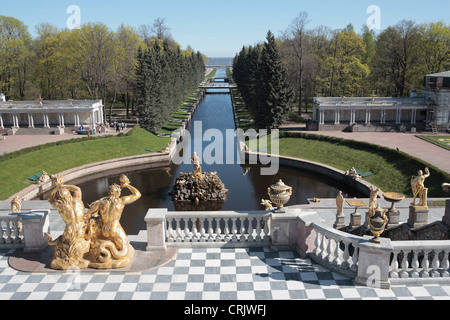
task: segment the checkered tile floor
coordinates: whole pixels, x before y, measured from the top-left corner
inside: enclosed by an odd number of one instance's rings
[[[159,268],[139,273],[111,272],[81,272],[69,271],[58,273],[29,273],[17,271],[8,266],[8,256],[14,251],[0,251],[0,300],[66,300],[124,299],[149,300],[270,300],[313,299],[450,299],[450,286],[396,286],[387,290],[355,285],[352,280],[316,265],[292,252],[272,252],[264,248],[226,249],[179,249],[176,259]]]

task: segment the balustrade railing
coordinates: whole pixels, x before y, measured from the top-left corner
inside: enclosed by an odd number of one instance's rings
[[[15,248],[21,247],[25,246],[24,239],[22,232],[22,227],[21,218],[18,216],[4,215],[0,215],[0,225],[1,229],[0,244],[0,249]]]
[[[268,246],[270,237],[269,226],[270,214],[252,213],[224,212],[214,212],[214,214],[184,213],[177,212],[166,214],[166,241],[168,246],[184,246],[201,245],[206,243],[211,246],[247,247],[254,246]]]
[[[438,241],[395,241],[391,242],[393,247],[393,252],[391,256],[390,270],[389,275],[391,283],[402,282],[403,279],[418,279],[441,278],[447,278],[450,280],[449,268],[450,268],[449,260],[450,246],[450,240],[442,240]]]
[[[309,257],[317,263],[323,266],[340,272],[353,278],[356,276],[358,270],[359,248],[360,237],[354,236],[329,227],[314,223],[311,223],[315,232],[314,249]]]

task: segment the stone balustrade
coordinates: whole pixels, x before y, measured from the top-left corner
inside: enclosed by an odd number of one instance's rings
[[[390,267],[389,277],[391,283],[421,283],[434,282],[438,279],[441,284],[444,281],[450,283],[449,265],[450,240],[441,240],[437,241],[391,241],[393,250]]]
[[[16,213],[0,212],[0,224],[2,233],[0,239],[0,249],[22,248],[26,251],[37,251],[41,250],[45,247],[47,242],[44,233],[49,231],[49,210],[33,210],[26,212]]]

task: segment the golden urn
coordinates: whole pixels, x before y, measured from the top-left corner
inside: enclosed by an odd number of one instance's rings
[[[285,185],[281,179],[277,182],[277,183],[268,188],[268,195],[271,201],[276,207],[281,208],[288,202],[292,194],[292,187]]]
[[[388,223],[388,219],[386,215],[386,214],[388,210],[383,211],[382,207],[381,209],[379,202],[377,206],[377,207],[374,211],[373,215],[368,218],[368,222],[370,229],[371,233],[375,236],[371,240],[371,241],[376,243],[380,243],[380,235],[384,232],[386,227]]]

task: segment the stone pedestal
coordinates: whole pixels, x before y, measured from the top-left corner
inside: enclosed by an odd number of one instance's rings
[[[428,224],[428,214],[429,212],[428,207],[424,206],[410,206],[409,209],[409,217],[407,222],[408,226],[412,228],[416,228],[424,226]]]
[[[166,209],[150,209],[145,217],[145,221],[147,225],[147,244],[146,251],[166,251],[167,249],[165,235],[166,224],[165,226],[166,219],[167,207]]]
[[[280,251],[285,250],[292,250],[298,243],[299,236],[298,217],[301,212],[301,209],[289,209],[285,208],[284,214],[279,214],[273,213],[271,219],[270,223],[271,235],[270,246],[272,250]]]
[[[358,227],[361,226],[361,214],[357,212],[356,213],[352,213],[350,217],[350,228],[352,228],[353,229]]]
[[[17,127],[12,127],[9,129],[7,129],[7,135],[15,135],[15,133],[20,129]]]
[[[393,227],[399,225],[399,220],[400,212],[397,210],[393,210],[389,209],[386,214],[387,217],[389,221],[387,227],[388,229]]]
[[[446,201],[446,205],[445,212],[444,216],[442,220],[447,226],[450,226],[450,199],[447,199]]]
[[[345,217],[343,214],[342,216],[338,215],[336,216],[336,220],[333,226],[333,228],[338,229],[345,227]]]
[[[50,225],[48,216],[49,214],[49,210],[43,210],[41,211],[32,211],[19,214],[21,216],[23,229],[23,233],[25,241],[25,252],[31,252],[40,251],[47,246],[47,239],[44,232],[50,233]]]
[[[364,242],[360,243],[359,248],[358,272],[355,281],[356,283],[363,284],[370,287],[375,287],[385,289],[390,289],[389,276],[389,266],[390,256],[393,250],[389,239],[385,238],[381,238],[379,243],[370,242],[371,238],[367,236],[364,236]]]
[[[56,136],[57,135],[61,135],[65,133],[65,127],[59,126],[54,130]]]

